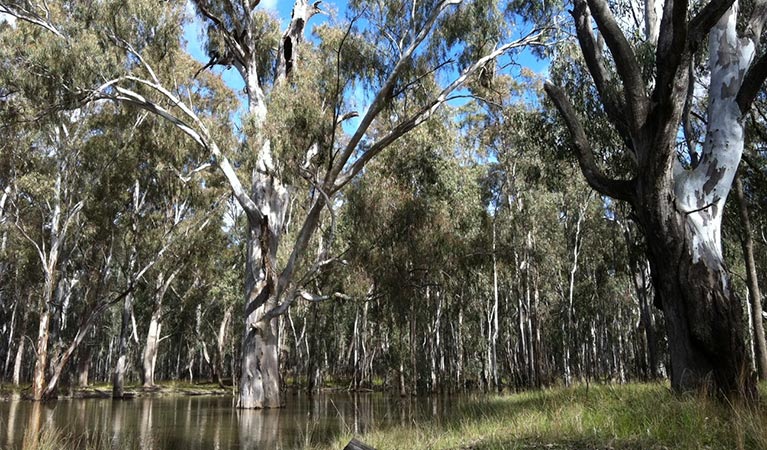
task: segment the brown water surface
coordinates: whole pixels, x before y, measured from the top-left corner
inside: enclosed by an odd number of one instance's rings
[[[288,395],[286,408],[274,410],[239,410],[234,408],[231,397],[214,397],[210,396],[141,398],[117,401],[109,399],[77,399],[40,403],[18,400],[0,402],[0,448],[21,448],[25,432],[39,433],[46,427],[55,427],[68,433],[97,435],[114,449],[283,449],[300,448],[307,445],[330,442],[341,433],[348,432],[358,434],[388,426],[425,421],[442,421],[448,418],[451,410],[459,399],[430,397],[412,398],[399,398],[380,393],[351,394],[345,393],[326,393],[312,397],[302,394]]]

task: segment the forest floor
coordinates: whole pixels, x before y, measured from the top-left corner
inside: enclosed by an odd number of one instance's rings
[[[541,450],[698,450],[767,449],[767,387],[761,386],[762,400],[758,406],[736,406],[693,395],[674,395],[665,384],[631,384],[627,385],[598,385],[558,388],[504,395],[478,395],[475,400],[462,405],[451,420],[440,423],[425,422],[382,429],[359,436],[347,433],[328,446],[316,447],[325,450],[342,449],[353,436],[378,450],[403,449],[491,450],[496,449]]]

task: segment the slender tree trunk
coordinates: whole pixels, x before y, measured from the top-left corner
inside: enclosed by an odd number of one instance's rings
[[[128,362],[128,347],[131,334],[131,315],[133,300],[133,294],[128,294],[124,299],[121,317],[121,330],[117,345],[117,359],[113,373],[112,381],[113,385],[112,396],[116,399],[123,398],[124,394],[124,390],[125,374],[127,370]]]
[[[493,281],[493,296],[492,319],[492,329],[490,333],[491,341],[491,356],[490,360],[491,364],[492,378],[493,386],[495,390],[499,390],[499,382],[497,358],[497,344],[499,333],[499,303],[498,280],[498,274],[496,248],[496,228],[495,219],[493,219],[492,230],[492,259]]]
[[[16,330],[16,319],[20,301],[16,300],[13,305],[10,323],[8,329],[8,335],[7,344],[5,348],[5,360],[2,373],[3,378],[6,379],[10,362],[12,351],[12,347],[15,328]],[[0,268],[0,286],[2,283],[2,268]],[[4,301],[2,297],[2,289],[0,289],[0,302]],[[1,255],[4,252],[0,252]]]
[[[162,324],[160,322],[161,312],[158,305],[152,314],[147,334],[145,346],[142,359],[143,365],[143,387],[155,387],[155,382],[154,377],[157,357],[161,333]]]
[[[220,387],[224,388],[225,386],[223,381],[225,348],[227,332],[232,313],[232,307],[228,306],[225,310],[217,335],[215,360],[214,367],[216,381]]]
[[[77,378],[78,386],[83,387],[87,387],[89,384],[89,375],[91,362],[92,352],[92,347],[88,344],[80,353],[78,358],[77,373]]]
[[[414,396],[418,394],[418,372],[416,351],[418,347],[417,338],[417,328],[416,324],[417,322],[415,314],[415,304],[411,303],[409,323],[410,356],[410,394]]]
[[[21,379],[21,370],[24,351],[25,350],[26,340],[23,335],[18,338],[19,342],[14,360],[13,372],[12,377],[12,384],[15,386],[19,386]]]
[[[124,297],[121,319],[121,324],[120,333],[117,345],[117,360],[114,369],[112,382],[113,386],[112,396],[116,399],[124,397],[124,380],[127,369],[128,361],[128,347],[131,334],[131,321],[134,295],[131,291]],[[129,279],[130,286],[134,285],[135,281],[138,252],[136,242],[138,238],[138,215],[142,207],[143,200],[140,197],[140,185],[137,179],[134,184],[133,195],[133,199],[132,222],[131,226],[132,232],[132,240],[129,257],[127,274]]]
[[[750,294],[750,301],[751,315],[753,319],[753,329],[755,360],[758,371],[759,378],[763,380],[767,379],[767,344],[765,338],[762,315],[761,295],[758,281],[756,268],[748,209],[740,177],[736,176],[734,183],[734,189],[740,215],[742,230],[740,234],[742,247],[746,266],[747,283]]]

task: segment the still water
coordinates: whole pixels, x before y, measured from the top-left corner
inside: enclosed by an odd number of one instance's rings
[[[278,410],[238,410],[233,407],[232,397],[209,397],[205,396],[144,398],[116,401],[109,399],[73,399],[40,404],[26,401],[14,400],[0,403],[0,448],[20,448],[26,431],[54,426],[68,433],[96,433],[114,449],[289,449],[329,442],[341,433],[348,432],[358,434],[390,426],[424,421],[443,422],[460,399],[453,398],[401,398],[380,393],[353,394],[341,393],[326,393],[312,397],[301,394],[288,395],[286,407]]]

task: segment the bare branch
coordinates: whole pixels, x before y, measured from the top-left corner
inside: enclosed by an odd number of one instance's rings
[[[22,235],[26,239],[34,246],[42,263],[42,267],[47,271],[48,266],[46,253],[44,249],[40,247],[36,241],[32,238],[30,236],[22,226],[17,222],[19,221],[14,221],[14,226]]]
[[[605,65],[601,47],[597,42],[592,31],[590,16],[587,5],[585,1],[580,1],[575,4],[573,14],[576,26],[577,38],[587,66],[594,82],[608,117],[615,126],[622,137],[628,137],[628,127],[626,121],[624,101],[618,96],[611,79],[612,78]]]
[[[109,37],[111,37],[115,43],[123,48],[139,60],[139,61],[149,74],[154,82],[159,85],[160,82],[156,74],[150,65],[146,61],[139,52],[135,50],[133,46],[125,40],[113,34]]]
[[[351,300],[352,296],[338,292],[331,295],[320,295],[312,294],[305,290],[299,290],[294,293],[291,299],[287,299],[282,303],[267,312],[262,319],[264,321],[268,321],[283,314],[288,311],[289,307],[293,304],[296,299],[302,299],[311,302],[320,302],[335,298],[347,300]]]
[[[648,96],[642,76],[642,72],[633,50],[616,21],[605,0],[588,0],[588,6],[613,57],[617,72],[623,83],[625,100],[627,104],[628,120],[632,130],[640,130],[644,124],[648,109]]]
[[[204,163],[191,171],[185,175],[180,172],[179,170],[174,167],[172,169],[176,174],[182,182],[187,183],[194,177],[194,175],[207,169],[213,166],[211,163]]]
[[[17,4],[11,6],[10,2],[0,1],[0,13],[8,14],[18,19],[43,28],[51,32],[60,38],[66,40],[66,36],[55,26],[49,20],[48,14],[44,17],[24,7]]]
[[[418,111],[397,125],[368,148],[364,152],[335,182],[331,193],[336,192],[353,179],[372,158],[403,135],[429,119],[437,110],[441,106],[450,98],[450,94],[463,85],[469,77],[487,63],[512,49],[532,45],[541,45],[542,32],[534,32],[522,38],[499,47],[492,52],[481,58],[467,68],[435,97]]]
[[[569,100],[561,89],[547,81],[543,87],[562,116],[573,138],[573,145],[582,171],[589,185],[600,193],[614,198],[631,202],[634,195],[634,181],[614,180],[606,177],[597,166],[594,159],[593,151],[579,119]]]
[[[109,81],[98,88],[97,92],[101,92],[104,98],[109,98],[131,104],[166,119],[190,137],[213,156],[224,174],[235,196],[250,220],[260,221],[261,214],[253,200],[248,196],[231,163],[221,151],[198,116],[185,104],[168,90],[159,84],[133,76],[129,76]],[[197,129],[185,121],[179,118],[160,105],[131,90],[116,85],[122,80],[130,80],[148,86],[161,94],[193,121]],[[113,87],[117,93],[109,94],[104,92],[108,87]]]
[[[440,16],[448,7],[460,4],[462,0],[442,0],[434,9],[422,28],[415,37],[410,45],[405,49],[381,88],[377,93],[355,132],[341,153],[340,157],[329,174],[328,180],[336,178],[359,144],[375,118],[384,107],[391,92],[402,71],[410,65],[411,59],[415,51],[426,39]]]

